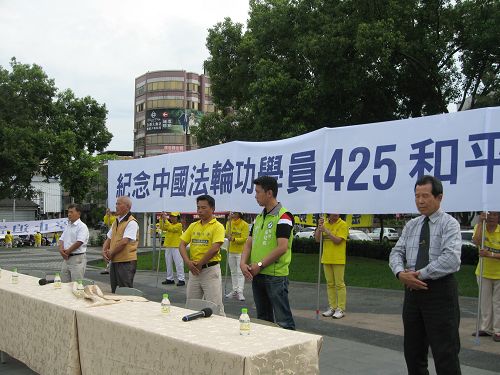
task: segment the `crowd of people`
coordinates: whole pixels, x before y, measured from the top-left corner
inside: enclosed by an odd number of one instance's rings
[[[215,218],[216,200],[209,195],[197,196],[196,203],[198,218],[184,230],[179,212],[161,213],[159,228],[164,235],[166,274],[164,285],[175,284],[180,287],[187,285],[186,299],[206,299],[217,306],[219,316],[224,314],[224,298],[245,301],[245,279],[250,281],[258,319],[274,322],[282,328],[294,330],[296,326],[288,299],[289,267],[292,257],[294,217],[278,199],[278,182],[270,176],[262,176],[254,180],[256,203],[263,208],[250,227],[241,212],[232,212],[225,227]],[[454,275],[460,268],[462,243],[459,222],[440,208],[444,193],[442,183],[435,177],[426,175],[418,179],[414,188],[416,207],[420,215],[406,224],[399,239],[389,255],[389,267],[404,287],[405,292],[402,317],[404,329],[404,352],[409,374],[428,374],[428,351],[430,346],[438,374],[460,374],[459,354],[460,348],[459,328],[460,318],[457,282]],[[480,290],[480,330],[474,333],[480,336],[492,336],[495,342],[500,342],[500,229],[498,212],[481,213],[479,223],[475,226],[473,240],[479,249],[479,261],[476,274]],[[139,242],[139,225],[131,212],[133,200],[123,195],[116,200],[116,212],[107,211],[104,221],[109,228],[102,249],[102,255],[108,265],[112,293],[119,287],[132,287],[137,265],[137,250]],[[319,219],[314,235],[315,240],[321,244],[321,260],[326,281],[328,309],[321,314],[338,320],[346,316],[347,293],[344,278],[346,263],[346,243],[348,236],[348,226],[338,213],[331,213]],[[62,281],[74,281],[84,277],[86,262],[86,250],[89,234],[87,226],[80,220],[81,209],[77,204],[68,207],[68,224],[57,244],[64,263],[61,271]],[[231,274],[231,289],[225,294],[222,289],[221,250],[226,239],[227,261]],[[187,283],[184,271],[185,266],[189,269]]]

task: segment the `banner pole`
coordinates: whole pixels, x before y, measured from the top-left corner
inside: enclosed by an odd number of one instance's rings
[[[156,274],[156,287],[158,287],[159,276],[159,272],[160,262],[162,251],[162,250],[163,230],[160,227],[160,245],[158,253],[157,267]],[[166,258],[166,247],[165,249],[165,260]]]
[[[321,275],[321,262],[323,246],[323,233],[321,230],[320,235],[319,258],[318,261],[318,270],[317,289],[317,293],[316,314],[316,320],[319,320],[319,301],[320,295]]]
[[[228,241],[228,245],[226,251],[226,260],[225,269],[224,288],[224,297],[225,297],[227,293],[226,289],[228,268],[229,256],[229,252],[231,244],[231,241]],[[228,222],[228,230],[230,236],[231,234],[231,213],[229,213]]]
[[[478,291],[479,289],[478,301],[476,321],[476,325],[475,344],[480,346],[479,329],[480,331],[481,309],[482,284],[483,270],[483,260],[481,256],[479,256],[479,280]],[[484,248],[485,237],[486,225],[486,219],[484,219],[482,224],[482,228],[481,245],[480,249]],[[486,211],[486,218],[488,214]]]

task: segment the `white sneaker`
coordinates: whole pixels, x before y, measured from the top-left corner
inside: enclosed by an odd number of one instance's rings
[[[344,311],[342,309],[338,308],[337,308],[332,316],[332,318],[336,319],[340,319],[344,317],[345,315]]]
[[[235,298],[237,296],[237,292],[236,291],[232,291],[230,292],[224,296],[226,297],[224,298]]]
[[[336,310],[332,309],[334,308],[329,308],[328,310],[322,313],[322,316],[327,317],[332,317],[336,311]]]
[[[245,301],[245,297],[244,297],[243,293],[239,292],[236,292],[236,298],[240,301]]]

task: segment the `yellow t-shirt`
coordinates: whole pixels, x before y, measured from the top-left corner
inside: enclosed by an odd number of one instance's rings
[[[197,261],[201,260],[206,252],[211,248],[214,243],[223,243],[225,233],[224,226],[214,218],[211,221],[204,225],[201,224],[201,219],[191,224],[185,232],[181,235],[180,239],[185,242],[190,244],[189,256],[192,261]],[[220,261],[221,259],[220,251],[218,251],[208,262],[216,261]]]
[[[330,238],[323,234],[323,252],[321,262],[324,264],[346,264],[346,240],[348,236],[348,227],[346,222],[339,218],[336,222],[332,224],[326,219],[324,223],[325,228],[331,232],[334,236],[340,237],[344,239],[341,243],[335,244]]]
[[[182,223],[179,222],[174,224],[169,221],[170,220],[165,220],[161,219],[159,227],[164,232],[165,238],[163,246],[171,248],[178,248],[180,243],[180,239],[182,232]]]
[[[37,244],[41,244],[42,237],[41,233],[35,233],[34,235],[35,243]]]
[[[490,279],[500,279],[500,258],[483,257],[483,277]],[[500,225],[498,225],[493,233],[485,231],[485,238],[484,245],[488,250],[498,254],[500,253]],[[475,272],[478,277],[480,272],[479,267],[479,262]],[[474,233],[477,228],[477,224],[474,229]]]
[[[6,234],[4,239],[6,244],[14,243],[13,242],[13,235],[11,234]]]
[[[241,219],[231,220],[226,224],[226,234],[231,235],[232,239],[229,246],[229,252],[238,254],[242,253],[244,244],[249,236],[249,228],[248,223]],[[230,228],[230,233],[228,232]]]

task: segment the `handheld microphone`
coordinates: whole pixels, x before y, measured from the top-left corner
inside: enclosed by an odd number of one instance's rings
[[[47,284],[54,283],[54,276],[50,275],[45,276],[47,277],[41,279],[38,281],[40,286],[46,285]]]
[[[204,317],[206,318],[211,316],[213,312],[211,308],[205,308],[201,310],[201,311],[190,314],[183,317],[182,316],[182,321],[186,322],[194,320],[199,318]]]

